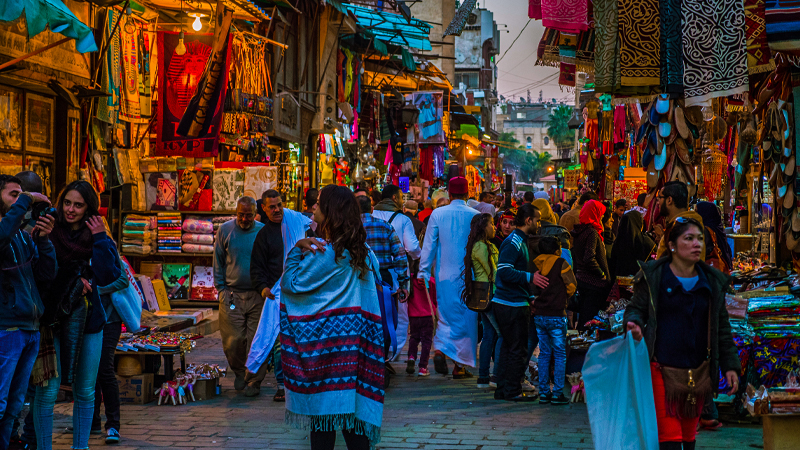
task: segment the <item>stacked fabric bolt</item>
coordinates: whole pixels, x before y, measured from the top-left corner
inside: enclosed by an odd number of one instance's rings
[[[181,253],[181,226],[182,222],[180,213],[163,212],[165,213],[158,213],[158,251],[162,252]]]
[[[154,253],[155,247],[154,243],[157,237],[156,224],[156,218],[153,216],[131,215],[126,216],[123,226],[122,252],[143,255],[148,255]]]
[[[787,295],[759,298],[750,298],[748,306],[748,321],[757,335],[769,338],[777,338],[796,337],[800,336],[800,300],[791,295]]]
[[[237,218],[234,216],[216,216],[212,218],[213,228],[215,235],[218,229],[222,224],[231,220],[235,220]]]
[[[183,244],[182,248],[185,253],[213,253],[214,249],[214,226],[211,218],[207,217],[188,217],[183,221],[182,228],[183,232],[182,239]]]

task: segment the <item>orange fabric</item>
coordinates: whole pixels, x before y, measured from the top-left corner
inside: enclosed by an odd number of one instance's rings
[[[697,425],[700,418],[698,417],[691,419],[680,419],[673,417],[667,415],[664,384],[661,372],[657,367],[657,363],[651,363],[651,374],[653,386],[658,432],[658,436],[659,442],[690,442],[695,441]]]
[[[602,241],[603,237],[604,228],[601,221],[606,209],[604,205],[598,201],[594,200],[588,200],[582,207],[579,216],[580,224],[591,224],[593,228],[597,231]]]

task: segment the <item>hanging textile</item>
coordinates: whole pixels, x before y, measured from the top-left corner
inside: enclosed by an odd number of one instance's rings
[[[559,44],[560,32],[556,30],[547,28],[546,27],[537,48],[537,60],[535,64],[538,66],[553,67],[558,67],[560,59]]]
[[[564,32],[576,34],[588,28],[587,16],[588,16],[588,0],[541,0],[542,24],[546,27],[552,28]]]
[[[683,53],[681,19],[681,0],[661,0],[660,7],[660,23],[661,41],[660,52],[661,62],[660,79],[662,92],[679,96],[683,95]]]
[[[203,138],[187,139],[176,134],[175,124],[179,122],[197,88],[199,82],[212,51],[213,36],[197,34],[185,36],[184,44],[187,50],[183,55],[179,55],[174,51],[178,45],[179,34],[171,32],[158,31],[157,38],[159,60],[158,69],[158,107],[159,111],[156,127],[158,137],[154,151],[155,156],[209,157],[218,155],[218,126],[215,134]],[[223,108],[219,108],[218,113],[221,118]]]
[[[595,73],[594,51],[595,47],[596,35],[595,28],[593,27],[581,32],[578,36],[578,42],[576,50],[575,61],[576,68],[580,72],[591,74]]]
[[[684,72],[684,86],[687,106],[708,104],[712,98],[744,93],[748,88],[748,79],[744,8],[742,0],[683,0],[682,13]]]
[[[594,0],[595,40],[594,62],[595,72],[595,88],[597,92],[611,92],[620,82],[619,64],[618,17],[618,7],[617,0]]]
[[[767,42],[766,23],[766,17],[765,0],[744,0],[745,10],[745,23],[747,40],[748,68],[749,74],[754,74],[772,71],[775,67],[775,63],[771,56],[771,51]]]
[[[108,42],[108,47],[101,70],[100,84],[103,92],[110,94],[110,97],[100,97],[97,110],[96,117],[100,120],[107,123],[116,123],[117,119],[120,97],[119,98],[120,74],[120,45],[119,30],[112,35],[111,30],[121,14],[112,8],[109,8],[104,29],[104,35],[103,39]]]
[[[461,4],[455,14],[453,19],[444,32],[443,38],[450,35],[460,36],[463,30],[469,16],[475,7],[477,0],[464,0]]]
[[[152,111],[151,104],[152,98],[151,85],[152,85],[150,68],[153,43],[150,31],[143,28],[138,30],[139,50],[139,59],[140,63],[138,67],[139,74],[138,79],[138,86],[140,101],[140,117],[147,120],[142,122],[147,122],[152,116]],[[155,24],[150,24],[149,27],[155,28]]]
[[[780,0],[765,0],[765,6],[766,34],[769,47],[774,51],[795,51],[800,49],[800,11],[796,1]]]
[[[528,14],[529,18],[533,19],[542,20],[542,0],[529,0],[529,5]]]
[[[620,54],[619,58],[622,86],[658,86],[660,81],[660,39],[659,16],[659,0],[618,0],[619,15],[618,19],[619,27]]]
[[[141,73],[140,68],[144,66],[142,59],[141,61],[140,37],[141,33],[139,27],[135,27],[132,34],[127,32],[127,27],[123,26],[120,29],[119,35],[122,45],[121,69],[120,98],[120,108],[119,119],[131,123],[146,123],[149,119],[141,116],[141,106],[140,85],[142,82],[140,79]]]

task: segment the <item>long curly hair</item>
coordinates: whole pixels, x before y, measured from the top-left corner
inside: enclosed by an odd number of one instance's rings
[[[493,219],[491,214],[485,213],[476,215],[472,219],[470,225],[470,232],[468,238],[466,249],[466,254],[464,258],[464,269],[461,276],[464,281],[464,288],[461,293],[461,298],[465,305],[473,291],[473,273],[472,252],[475,244],[482,241],[486,242],[491,253],[493,248],[488,245],[488,237],[486,233],[486,228]]]
[[[318,207],[325,218],[323,222],[319,224],[318,231],[324,239],[331,243],[334,249],[336,262],[343,257],[343,251],[348,250],[351,258],[350,265],[355,269],[359,270],[359,277],[362,277],[370,271],[367,265],[368,249],[366,242],[366,233],[361,218],[361,213],[354,194],[346,187],[334,185],[328,185],[319,192]]]

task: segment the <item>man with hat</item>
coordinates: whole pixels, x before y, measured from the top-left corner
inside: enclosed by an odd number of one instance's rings
[[[423,246],[418,277],[429,281],[435,266],[436,292],[439,312],[438,327],[434,340],[435,353],[434,366],[437,373],[448,374],[448,369],[445,355],[454,361],[453,379],[460,379],[473,376],[463,366],[476,366],[477,334],[477,313],[470,310],[462,303],[460,295],[464,287],[462,274],[467,242],[472,218],[479,213],[466,205],[465,201],[468,195],[468,181],[463,177],[450,178],[448,189],[451,201],[448,205],[435,209],[429,219]]]

